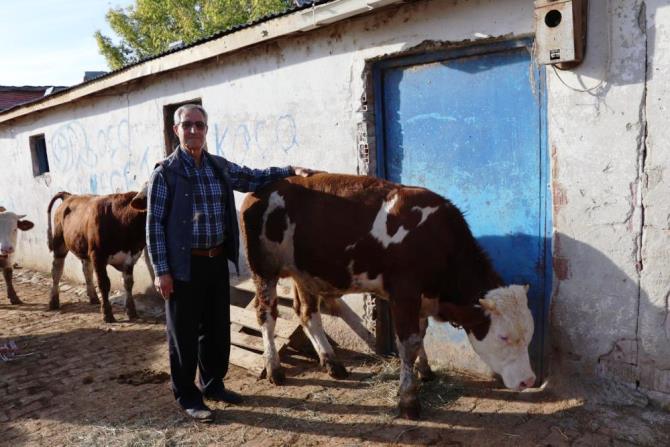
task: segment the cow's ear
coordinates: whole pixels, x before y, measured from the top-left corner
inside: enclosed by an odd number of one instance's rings
[[[0,206],[0,212],[5,212],[6,210],[6,208],[2,206]]]
[[[147,197],[145,192],[141,191],[131,200],[130,205],[133,209],[140,211],[146,211],[147,209]]]
[[[489,320],[481,307],[472,305],[458,305],[446,302],[441,302],[439,306],[439,315],[443,321],[448,321],[467,330],[471,330]]]
[[[134,209],[140,211],[147,211],[147,202],[148,182],[144,182],[140,190],[133,198],[130,203],[130,206]]]
[[[28,220],[20,220],[17,222],[17,226],[20,230],[25,231],[29,230],[34,227],[34,223]]]
[[[131,204],[130,204],[133,209],[140,211],[146,211],[147,209],[147,202],[146,197],[140,198],[136,197],[132,199]]]

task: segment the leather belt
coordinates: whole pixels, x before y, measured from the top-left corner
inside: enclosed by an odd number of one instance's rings
[[[209,249],[192,249],[190,253],[194,256],[199,256],[212,258],[218,256],[224,252],[224,243],[217,246]]]

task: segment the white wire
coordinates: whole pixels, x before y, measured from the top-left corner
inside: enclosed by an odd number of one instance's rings
[[[606,28],[607,32],[607,57],[605,67],[605,71],[599,83],[592,87],[585,89],[581,89],[568,85],[561,77],[555,65],[551,65],[554,73],[561,83],[566,87],[571,90],[584,93],[593,91],[600,88],[606,83],[609,76],[612,52],[612,42],[611,23],[613,19],[610,8],[610,0],[607,0],[606,5],[606,18],[607,24]],[[590,7],[587,2],[587,15],[586,19],[588,22]],[[587,23],[587,38],[589,28]],[[588,38],[587,43],[588,45]]]

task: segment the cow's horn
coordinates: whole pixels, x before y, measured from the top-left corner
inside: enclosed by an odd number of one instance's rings
[[[493,300],[486,298],[484,298],[479,300],[480,305],[486,310],[492,313],[498,313],[495,302]]]

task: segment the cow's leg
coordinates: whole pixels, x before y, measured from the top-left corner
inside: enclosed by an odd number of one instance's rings
[[[13,271],[12,267],[3,268],[3,274],[7,289],[8,298],[11,304],[16,304],[14,305],[22,304],[22,302],[19,298],[13,286]]]
[[[98,297],[95,289],[95,285],[93,281],[93,267],[92,262],[88,259],[82,259],[82,270],[84,275],[86,286],[87,295],[89,299],[90,304],[100,304],[100,301]]]
[[[134,285],[133,269],[134,265],[129,265],[131,266],[124,267],[123,274],[124,287],[126,295],[125,302],[126,312],[129,319],[132,320],[137,319],[138,315],[137,314],[135,305],[132,293],[133,283]]]
[[[49,309],[54,310],[60,308],[59,295],[59,285],[63,272],[65,257],[67,254],[67,250],[58,249],[54,249],[54,256],[52,264],[52,269],[51,273],[52,277],[52,288],[50,294]]]
[[[418,384],[414,375],[413,367],[420,349],[422,341],[419,319],[419,299],[412,299],[412,295],[404,295],[400,297],[392,297],[392,310],[396,334],[396,342],[401,363],[400,368],[399,411],[401,417],[412,419],[418,419],[420,415],[420,404],[418,398]]]
[[[276,385],[282,385],[285,379],[284,372],[280,364],[279,358],[274,339],[274,335],[276,320],[278,315],[277,308],[276,288],[277,278],[267,279],[254,275],[253,278],[256,288],[255,303],[258,323],[261,329],[264,346],[264,353],[265,367],[268,379],[272,383]]]
[[[94,267],[102,297],[101,310],[105,322],[110,323],[116,322],[115,320],[109,300],[110,282],[106,269],[106,259],[99,259],[94,253],[90,257]]]
[[[344,366],[336,357],[333,349],[327,339],[322,323],[321,315],[319,311],[319,300],[317,296],[309,293],[297,285],[296,290],[296,299],[300,301],[299,310],[299,317],[303,330],[310,340],[320,359],[320,364],[326,368],[330,376],[334,378],[341,379],[346,378],[348,374]]]
[[[419,323],[420,325],[420,337],[421,341],[418,353],[418,359],[416,365],[416,367],[420,380],[424,381],[428,381],[433,380],[435,376],[432,370],[429,365],[423,342],[427,328],[428,324],[428,318],[421,318]]]

